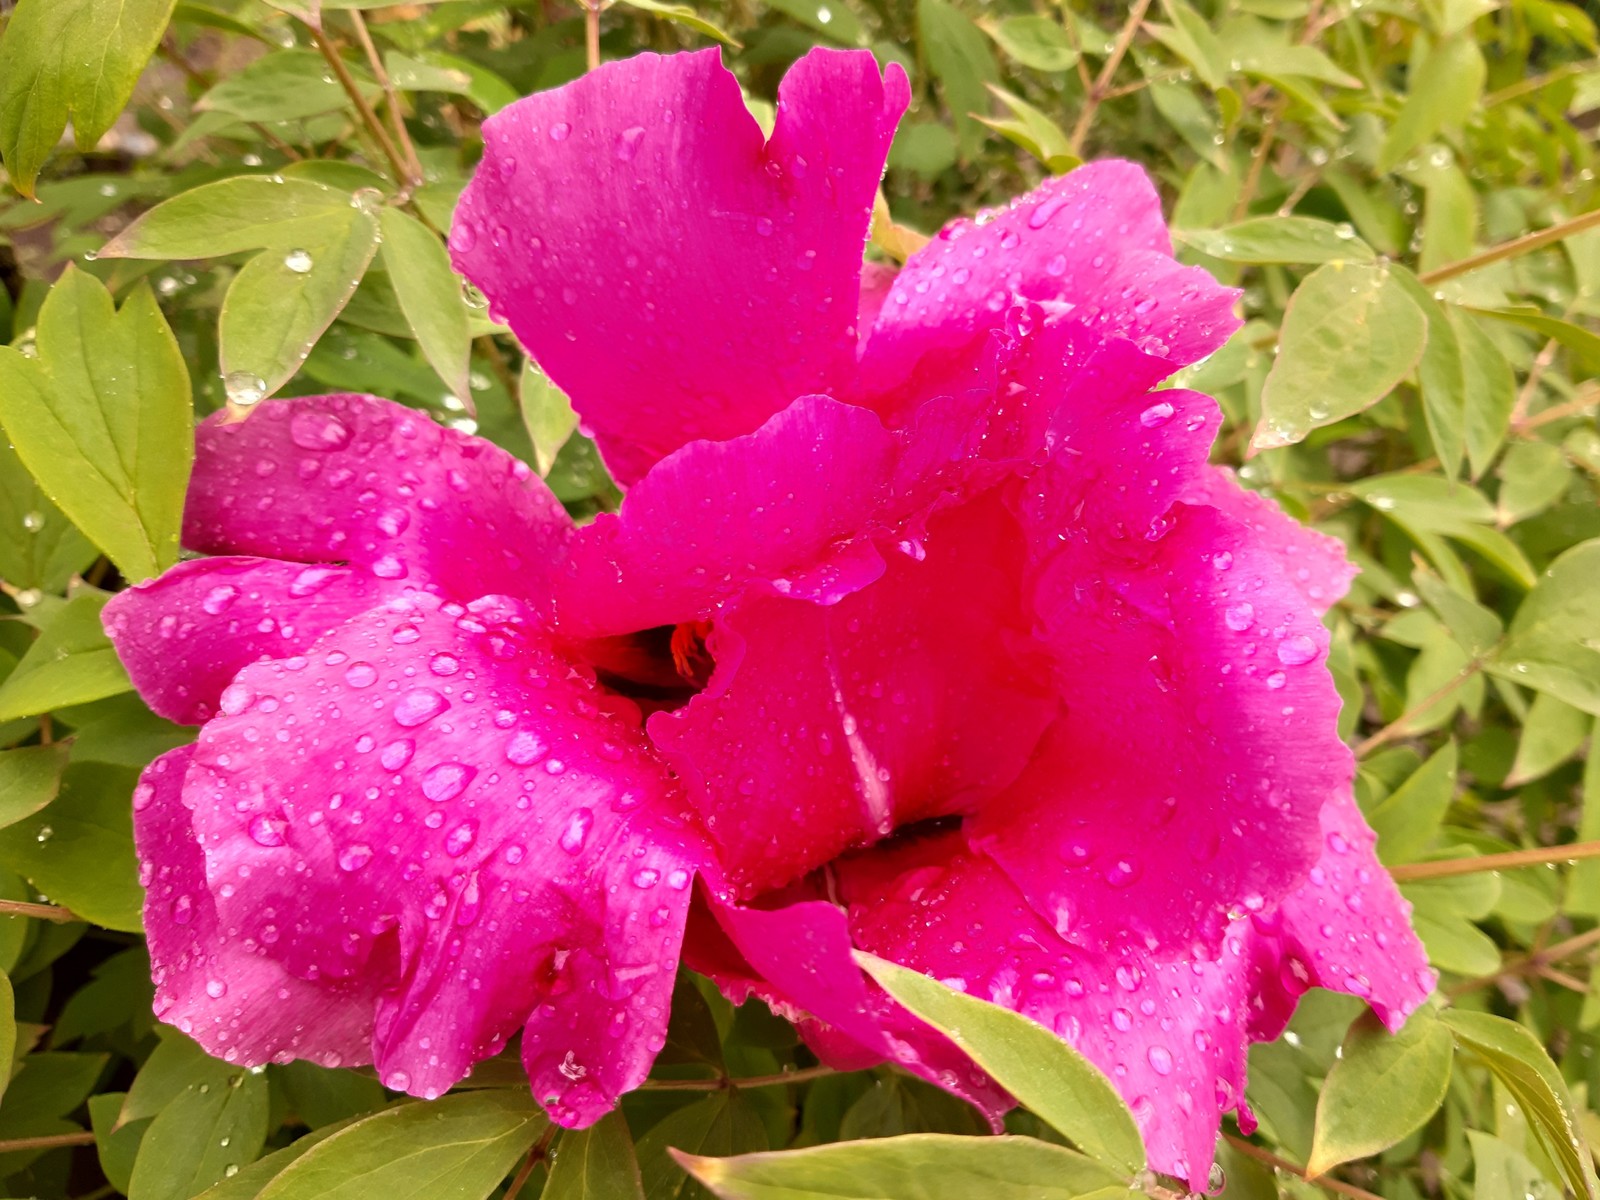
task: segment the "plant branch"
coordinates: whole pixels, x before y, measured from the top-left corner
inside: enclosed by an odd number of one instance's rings
[[[725,1076],[707,1080],[647,1080],[640,1085],[640,1090],[713,1091],[732,1089],[748,1089],[805,1082],[839,1073],[826,1065],[768,1075],[743,1078],[733,1078]]]
[[[408,167],[395,143],[354,79],[335,46],[320,28],[310,27],[313,41],[332,70],[361,118],[362,123],[377,143],[388,162],[397,184],[408,191],[412,183]]]
[[[585,15],[585,41],[587,70],[595,70],[601,63],[599,32],[599,23],[601,0],[581,0]]]
[[[1358,758],[1363,758],[1373,750],[1406,733],[1406,727],[1415,717],[1452,693],[1476,675],[1483,665],[1477,660],[1473,660],[1466,665],[1458,675],[1445,683],[1404,712],[1397,718],[1356,745],[1354,752]]]
[[[91,1131],[0,1140],[0,1153],[19,1151],[90,1145],[95,1144],[95,1136]]]
[[[397,90],[383,63],[359,9],[351,9],[348,13],[353,28],[366,56],[375,78],[384,92],[386,105],[395,140],[405,157],[409,173],[409,183],[413,188],[423,183],[423,170],[414,143],[404,122],[402,104]]]
[[[547,1159],[550,1147],[559,1129],[552,1121],[546,1127],[538,1142],[530,1150],[504,1194],[504,1200],[516,1200],[519,1194],[536,1168]]]
[[[53,905],[9,900],[0,900],[0,916],[13,916],[30,917],[60,923],[66,923],[84,920],[67,908]]]
[[[1127,19],[1121,29],[1099,75],[1088,88],[1083,109],[1080,113],[1069,140],[1069,149],[1076,157],[1081,157],[1084,143],[1100,104],[1107,98],[1115,74],[1132,43],[1143,21],[1152,0],[1135,0]]]
[[[1379,1196],[1364,1189],[1327,1176],[1309,1177],[1303,1167],[1233,1135],[1224,1132],[1223,1136],[1228,1143],[1245,1156],[1340,1195],[1351,1197],[1357,1200],[1383,1200]]]
[[[1447,859],[1395,865],[1389,869],[1391,874],[1398,882],[1406,882],[1520,868],[1539,865],[1571,862],[1600,857],[1600,841],[1589,841],[1550,847],[1534,847],[1521,850],[1456,859]],[[1541,956],[1546,962],[1549,956]]]
[[[1489,265],[1540,249],[1574,235],[1600,226],[1600,208],[1578,215],[1544,229],[1508,241],[1452,263],[1446,264],[1418,276],[1421,283],[1431,286],[1480,269]]]

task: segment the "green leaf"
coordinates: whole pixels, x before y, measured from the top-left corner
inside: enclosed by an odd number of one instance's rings
[[[444,244],[418,220],[391,206],[384,206],[379,215],[383,261],[402,310],[426,358],[453,394],[463,398],[470,395],[469,380],[471,337],[459,278],[454,272]]]
[[[644,1200],[643,1187],[631,1135],[621,1113],[613,1112],[590,1128],[565,1132],[557,1144],[549,1176],[540,1200]]]
[[[138,774],[130,769],[97,764],[71,764],[63,774],[59,796],[42,810],[0,831],[0,864],[24,876],[36,889],[91,922],[112,929],[136,932],[141,928],[142,891],[140,887],[132,834],[132,795]]]
[[[37,715],[65,705],[80,703],[127,691],[132,687],[101,625],[101,612],[108,597],[88,590],[68,601],[51,619],[0,688],[0,721]]]
[[[998,21],[980,19],[979,26],[1009,58],[1024,66],[1047,72],[1063,71],[1072,68],[1079,61],[1080,54],[1059,22],[1047,16],[1033,15],[1010,16]]]
[[[1197,12],[1182,0],[1163,0],[1163,7],[1172,23],[1169,27],[1147,22],[1145,28],[1175,54],[1192,66],[1199,77],[1211,91],[1216,92],[1225,86],[1231,59],[1217,35]]]
[[[722,1200],[974,1200],[1068,1200],[1094,1195],[1127,1195],[1128,1182],[1094,1161],[1051,1143],[1015,1136],[971,1138],[939,1134],[914,1134],[901,1137],[841,1143],[789,1151],[717,1159],[677,1153],[681,1165]]]
[[[988,107],[985,84],[998,83],[998,70],[988,42],[980,31],[961,11],[945,0],[917,0],[917,16],[920,41],[931,73],[939,80],[947,107],[955,123],[962,160],[970,160],[982,148],[983,127],[972,116]]]
[[[1466,365],[1455,329],[1445,309],[1409,270],[1397,266],[1391,273],[1423,313],[1427,322],[1427,342],[1418,366],[1418,379],[1428,431],[1447,478],[1458,477],[1464,452],[1467,396]]]
[[[415,57],[391,51],[384,55],[385,68],[395,88],[410,91],[434,91],[464,95],[488,115],[492,115],[516,100],[520,94],[499,75],[468,59],[436,51],[425,51]]]
[[[1175,239],[1209,256],[1227,261],[1257,264],[1321,264],[1341,262],[1369,262],[1374,257],[1371,248],[1357,236],[1352,227],[1300,216],[1270,216],[1254,218],[1213,230],[1174,230]]]
[[[577,428],[578,417],[565,393],[545,375],[529,357],[524,362],[520,379],[519,392],[522,417],[534,449],[537,468],[541,476],[548,476],[558,454]]]
[[[1445,309],[1456,334],[1462,356],[1465,388],[1463,410],[1465,447],[1473,478],[1477,478],[1486,471],[1507,434],[1516,398],[1516,385],[1511,366],[1502,353],[1466,311],[1447,304]]]
[[[1592,363],[1600,364],[1600,336],[1571,322],[1550,316],[1532,306],[1512,306],[1500,308],[1470,308],[1471,312],[1532,330],[1556,341]]]
[[[59,791],[61,775],[68,761],[67,747],[57,744],[0,751],[0,827],[8,826],[37,812],[55,799]],[[0,1055],[0,1064],[8,1060]]]
[[[753,1150],[765,1150],[769,1143],[766,1130],[748,1095],[729,1089],[678,1108],[650,1128],[637,1142],[637,1155],[647,1200],[680,1200],[694,1194],[692,1186],[674,1160],[676,1151],[723,1156]]]
[[[220,363],[232,399],[248,404],[275,393],[292,377],[356,289],[379,247],[378,221],[363,209],[348,207],[342,216],[319,227],[313,237],[283,253],[273,248],[250,260],[235,277],[222,304],[219,323]]]
[[[1589,714],[1566,703],[1546,692],[1537,692],[1524,720],[1514,763],[1504,782],[1505,787],[1517,787],[1541,777],[1565,762],[1579,749],[1589,732],[1592,720]]]
[[[313,117],[345,108],[350,101],[321,54],[308,50],[285,50],[271,53],[226,76],[197,101],[196,110],[222,112],[244,121],[281,122]],[[349,69],[369,102],[379,94],[378,85],[353,63]]]
[[[484,1200],[545,1129],[546,1119],[525,1089],[481,1091],[451,1094],[435,1101],[403,1104],[352,1124],[317,1145],[282,1171],[259,1194],[259,1200],[363,1200],[380,1196],[387,1200]]]
[[[1497,498],[1497,522],[1504,527],[1514,524],[1546,510],[1566,492],[1572,481],[1572,471],[1561,448],[1551,443],[1539,441],[1519,441],[1507,449],[1498,472],[1502,483]]]
[[[11,1079],[11,1064],[15,1055],[17,1040],[14,991],[8,976],[0,972],[0,1098],[5,1094]]]
[[[1431,49],[1409,79],[1407,97],[1384,141],[1376,162],[1379,173],[1392,171],[1406,156],[1447,127],[1460,127],[1475,107],[1483,90],[1486,68],[1483,53],[1470,35],[1459,35],[1442,41]]]
[[[860,22],[845,0],[765,0],[767,7],[780,11],[834,41],[847,45],[866,45],[866,33]]]
[[[686,26],[731,46],[740,47],[741,43],[717,25],[701,16],[690,5],[663,3],[658,0],[618,0],[624,5]],[[848,13],[840,0],[837,8]],[[813,11],[820,12],[823,5],[817,5]],[[853,14],[848,14],[848,20],[854,20]]]
[[[183,505],[193,453],[192,414],[188,377],[182,354],[148,287],[141,283],[118,311],[107,288],[92,276],[69,266],[44,302],[39,315],[36,359],[0,346],[0,418],[19,456],[52,501],[134,582],[155,574],[176,562]]]
[[[81,150],[91,150],[120,115],[145,64],[157,46],[171,16],[175,0],[19,0],[0,41],[0,155],[16,188],[31,198],[39,171],[71,120],[75,145]]]
[[[1385,799],[1364,815],[1378,836],[1377,851],[1380,860],[1386,864],[1413,861],[1434,837],[1455,793],[1458,765],[1457,747],[1453,740],[1449,740]]]
[[[177,259],[207,258],[260,249],[288,249],[325,238],[330,227],[338,228],[347,218],[353,201],[348,193],[319,182],[296,176],[243,175],[217,181],[182,192],[143,214],[100,250],[98,258]]]
[[[317,1129],[297,1139],[285,1147],[260,1158],[200,1194],[200,1200],[257,1200],[263,1189],[289,1166],[315,1147],[353,1123],[348,1120]]]
[[[1442,1013],[1441,1020],[1453,1031],[1458,1044],[1478,1057],[1512,1094],[1566,1183],[1578,1196],[1593,1200],[1600,1194],[1592,1158],[1565,1082],[1543,1046],[1527,1029],[1505,1018],[1453,1008]]]
[[[1548,693],[1588,713],[1600,715],[1600,539],[1591,539],[1569,549],[1551,564],[1517,610],[1499,652],[1487,663],[1488,670],[1509,680]]]
[[[1422,1006],[1398,1033],[1391,1035],[1373,1013],[1363,1014],[1350,1028],[1339,1057],[1327,1077],[1318,1099],[1313,1147],[1305,1169],[1308,1177],[1320,1176],[1339,1163],[1374,1155],[1396,1144],[1422,1126],[1443,1103],[1450,1077],[1453,1043],[1450,1030],[1441,1024],[1431,1008]]]
[[[219,1087],[202,1083],[188,1087],[163,1108],[143,1135],[129,1184],[128,1200],[188,1200],[254,1160],[263,1147],[268,1130],[269,1090],[265,1079],[249,1070],[234,1069]]]
[[[300,1120],[313,1129],[336,1124],[377,1111],[385,1106],[387,1099],[383,1086],[374,1078],[354,1071],[325,1068],[308,1061],[301,1060],[282,1065],[274,1070],[274,1083],[279,1084]]]
[[[124,1196],[130,1187],[133,1168],[143,1136],[150,1123],[148,1119],[118,1127],[115,1123],[117,1114],[125,1097],[122,1092],[97,1093],[89,1098],[88,1107],[100,1166],[108,1181]]]
[[[1422,311],[1385,267],[1354,264],[1329,264],[1316,269],[1296,290],[1285,313],[1277,357],[1261,391],[1262,419],[1252,439],[1251,451],[1287,446],[1302,439],[1311,430],[1359,413],[1387,395],[1417,364],[1425,348],[1428,324]]]
[[[158,1027],[159,1042],[142,1066],[124,1100],[116,1121],[117,1126],[153,1118],[186,1091],[196,1089],[203,1085],[210,1091],[224,1086],[233,1068],[221,1060],[212,1058],[192,1040],[171,1027]]]
[[[1055,1034],[1022,1015],[953,990],[927,976],[870,955],[857,954],[858,963],[903,1006],[945,1034],[1025,1106],[1084,1151],[1129,1175],[1144,1167],[1144,1146],[1132,1116],[1107,1078]]]
[[[1036,157],[1054,173],[1064,173],[1080,165],[1081,159],[1071,151],[1069,135],[1039,109],[993,85],[988,90],[1012,112],[1013,118],[997,119],[978,114],[974,119],[995,130]]]
[[[99,553],[45,495],[4,437],[0,437],[0,577],[16,588],[60,592],[74,574],[81,572]]]

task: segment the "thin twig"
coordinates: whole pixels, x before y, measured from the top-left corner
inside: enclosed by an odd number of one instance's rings
[[[1589,841],[1550,847],[1534,847],[1521,850],[1456,859],[1447,859],[1395,865],[1389,869],[1396,881],[1404,882],[1514,869],[1547,864],[1567,863],[1600,857],[1600,841]]]
[[[553,1122],[547,1125],[538,1142],[532,1147],[504,1195],[503,1200],[517,1200],[518,1195],[536,1168],[548,1158],[548,1152],[557,1132],[558,1128]]]
[[[1392,722],[1357,744],[1354,750],[1356,756],[1361,759],[1378,747],[1406,733],[1408,724],[1419,714],[1428,709],[1474,677],[1482,665],[1480,661],[1474,660],[1467,664],[1457,676],[1448,681],[1408,709]]]
[[[1242,1154],[1332,1192],[1360,1200],[1384,1200],[1372,1192],[1327,1176],[1309,1177],[1302,1167],[1242,1139],[1225,1133],[1224,1139]]]
[[[1488,108],[1536,91],[1574,75],[1593,70],[1597,64],[1595,59],[1566,64],[1546,73],[1528,78],[1488,94],[1483,98],[1482,107]]]
[[[1559,340],[1552,337],[1546,343],[1532,363],[1527,377],[1517,395],[1508,423],[1514,427],[1526,418],[1527,411],[1544,373],[1553,361],[1560,345]]]
[[[0,1140],[0,1153],[19,1151],[76,1146],[91,1145],[95,1143],[95,1135],[88,1131]]]
[[[1258,191],[1265,164],[1276,138],[1285,104],[1280,100],[1264,122],[1261,134],[1253,151],[1247,173],[1232,213],[1232,220],[1236,222],[1242,220],[1247,216],[1249,207]]]
[[[1585,385],[1570,400],[1541,411],[1511,424],[1511,433],[1516,436],[1524,436],[1548,423],[1580,413],[1600,403],[1600,387]]]
[[[377,143],[388,162],[397,184],[408,190],[412,183],[407,165],[389,133],[369,103],[334,45],[321,30],[312,27],[311,34],[313,41],[332,70],[356,109],[364,125]]]
[[[600,0],[581,0],[585,13],[585,38],[587,69],[595,70],[601,63],[599,32]]]
[[[46,904],[8,900],[0,900],[0,916],[15,916],[35,918],[60,923],[67,923],[84,919],[65,907]]]
[[[1528,253],[1600,225],[1600,209],[1595,209],[1558,223],[1545,229],[1533,232],[1489,248],[1476,254],[1419,275],[1419,281],[1428,287],[1477,270],[1494,263]]]
[[[1073,155],[1081,157],[1082,149],[1098,108],[1109,92],[1112,80],[1140,27],[1152,0],[1136,0],[1098,76],[1087,90],[1084,105],[1069,140],[1069,149]]]
[[[410,177],[409,181],[414,188],[422,183],[424,174],[414,143],[404,122],[403,109],[399,95],[385,67],[359,9],[351,9],[348,13],[352,26],[366,56],[375,78],[383,91],[394,137],[405,157]]]
[[[715,1091],[734,1089],[742,1090],[804,1082],[836,1074],[836,1070],[825,1065],[769,1075],[743,1078],[733,1078],[725,1076],[707,1080],[667,1080],[649,1079],[640,1085],[640,1090]]]

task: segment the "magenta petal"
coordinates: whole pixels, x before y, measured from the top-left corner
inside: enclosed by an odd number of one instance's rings
[[[849,538],[866,530],[884,497],[893,468],[894,443],[875,414],[820,395],[798,399],[752,432],[722,442],[691,442],[666,458],[629,492],[618,515],[603,514],[573,536],[571,567],[557,578],[557,607],[564,636],[617,634],[703,617],[724,600],[756,582],[788,594],[839,595],[876,576],[882,565],[856,555],[831,592],[826,564],[842,556]]]
[[[183,796],[185,778],[195,747],[184,746],[162,755],[146,767],[134,795],[134,824],[145,892],[144,921],[153,968],[156,1016],[187,1034],[218,1058],[251,1064],[302,1057],[329,1066],[352,1066],[371,1062],[371,1033],[377,992],[371,979],[310,982],[287,973],[281,964],[266,956],[260,943],[233,936],[220,925],[190,811]]]
[[[185,513],[184,545],[208,554],[247,554],[306,563],[350,563],[393,586],[433,586],[462,601],[493,593],[529,594],[531,580],[560,556],[572,522],[532,469],[488,441],[441,427],[424,414],[372,396],[329,395],[260,404],[244,421],[229,422],[222,413],[207,419],[197,430],[197,456]]]
[[[249,665],[237,676],[223,714],[203,729],[184,791],[206,859],[206,879],[229,937],[296,976],[378,989],[372,1056],[388,1086],[426,1096],[441,1093],[526,1024],[525,1056],[536,1094],[564,1124],[591,1122],[644,1076],[663,1035],[675,961],[701,843],[678,819],[672,784],[637,730],[637,712],[607,696],[553,652],[516,602],[490,597],[465,608],[420,595],[395,599],[329,633],[302,657]]]
[[[1103,337],[1125,338],[1176,367],[1199,360],[1220,346],[1239,324],[1230,311],[1236,292],[1220,287],[1205,271],[1175,263],[1157,195],[1144,171],[1130,163],[1112,160],[1093,163],[1046,182],[1035,191],[977,219],[955,220],[905,264],[892,286],[866,344],[863,365],[870,387],[891,386],[929,352],[967,339],[979,329],[1000,327],[1009,308],[1018,300],[1036,301],[1092,328]]]
[[[817,49],[800,60],[781,83],[775,133],[766,141],[716,50],[662,57],[649,54],[605,65],[565,87],[526,98],[484,123],[485,155],[457,210],[450,243],[457,268],[479,286],[551,377],[569,393],[618,480],[631,485],[662,457],[694,439],[725,439],[754,429],[798,395],[833,390],[853,374],[862,256],[874,197],[895,125],[910,96],[904,72],[892,64],[882,76],[871,54]]]
[[[326,632],[379,602],[381,583],[368,572],[350,568],[237,557],[188,561],[112,597],[104,611],[104,625],[137,690],[155,713],[180,723],[199,724],[213,715],[224,692],[240,669],[257,659],[292,657]]]
[[[1306,882],[1286,899],[1279,910],[1256,920],[1256,940],[1265,961],[1255,988],[1261,998],[1259,1010],[1252,1015],[1251,1036],[1258,1041],[1276,1037],[1292,1014],[1297,998],[1312,985],[1363,997],[1393,1031],[1431,994],[1437,978],[1410,923],[1411,905],[1401,897],[1389,873],[1378,863],[1373,848],[1375,837],[1349,794],[1324,805],[1321,818],[1323,849]]]
[[[853,846],[867,844],[914,820],[974,810],[1016,778],[1061,704],[1045,680],[1049,668],[1030,646],[1031,623],[1023,601],[1026,549],[1018,526],[994,492],[987,497],[936,516],[923,539],[890,554],[883,578],[828,607],[768,596],[746,601],[718,620],[710,646],[719,663],[709,687],[679,711],[652,716],[649,734],[680,775],[719,850],[723,866],[741,895],[755,894],[793,879]]]
[[[1323,661],[1329,636],[1270,552],[1256,548],[1248,532],[1214,509],[1179,506],[1146,537],[1124,539],[1120,557],[1090,536],[1039,534],[1056,546],[1038,572],[1039,633],[1051,649],[1067,711],[1018,785],[979,812],[972,823],[973,844],[996,860],[1040,913],[1067,940],[1089,947],[1134,943],[1173,952],[1196,940],[1213,945],[1231,917],[1272,907],[1304,879],[1318,852],[1321,807],[1347,792],[1354,766],[1335,729],[1339,701]]]

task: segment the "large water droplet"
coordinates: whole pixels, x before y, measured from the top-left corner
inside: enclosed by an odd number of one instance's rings
[[[1287,666],[1295,666],[1307,664],[1317,657],[1318,647],[1312,638],[1303,634],[1296,634],[1282,639],[1277,648],[1277,656],[1280,662]]]
[[[290,421],[290,436],[294,444],[302,449],[316,451],[331,451],[341,449],[349,444],[353,436],[351,429],[335,414],[302,408],[296,410]]]
[[[514,764],[521,766],[530,765],[537,762],[548,753],[548,746],[535,732],[522,730],[513,735],[505,750],[506,758]]]
[[[352,872],[360,870],[370,862],[373,856],[372,848],[362,843],[355,843],[340,851],[337,858],[338,866],[346,872]]]
[[[314,261],[312,257],[305,249],[295,248],[288,252],[283,261],[285,268],[296,274],[307,274],[313,269]]]
[[[247,831],[252,841],[261,846],[270,848],[285,845],[284,833],[287,822],[281,819],[269,817],[265,814],[257,814],[248,822]]]
[[[378,672],[370,663],[363,661],[357,661],[349,665],[344,672],[345,682],[352,688],[363,689],[375,683],[378,677]]]
[[[386,745],[380,753],[380,763],[387,771],[398,771],[408,763],[415,753],[415,742],[408,738],[400,738]]]
[[[260,402],[267,395],[267,386],[265,380],[258,375],[244,371],[234,371],[223,376],[223,384],[228,404],[239,407],[250,407]]]
[[[428,770],[423,777],[422,790],[429,800],[440,803],[453,799],[461,794],[476,775],[476,768],[457,762],[444,762],[436,765]]]
[[[398,700],[393,709],[393,717],[399,725],[410,728],[422,725],[437,716],[449,707],[449,703],[439,692],[426,688],[419,688],[408,692]]]
[[[570,854],[575,854],[583,848],[594,823],[594,815],[591,809],[581,808],[573,813],[560,837],[559,843],[562,849]]]

